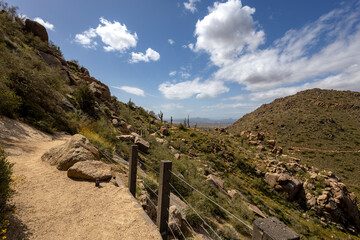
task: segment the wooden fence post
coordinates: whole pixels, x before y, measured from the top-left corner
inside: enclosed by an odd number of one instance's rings
[[[170,182],[171,176],[172,162],[170,161],[161,161],[160,174],[159,187],[158,198],[157,217],[156,221],[157,225],[159,228],[160,233],[163,239],[167,239],[168,224],[169,218],[169,214],[170,192]]]
[[[130,159],[129,166],[129,170],[128,183],[130,192],[135,198],[136,196],[136,189],[137,171],[137,166],[138,150],[138,146],[136,145],[132,145],[131,148],[130,156],[129,161]]]

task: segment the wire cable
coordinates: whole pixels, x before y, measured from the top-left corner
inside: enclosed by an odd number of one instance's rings
[[[178,224],[176,222],[172,214],[169,212],[169,214],[171,218],[179,230],[184,239],[185,240],[186,238]],[[170,226],[169,227],[170,229]]]
[[[158,205],[154,205],[156,204],[149,198],[151,197],[145,197],[151,202],[149,203],[153,203],[152,204],[155,208],[156,210],[157,206]]]
[[[170,227],[168,221],[166,222],[168,226],[168,227],[170,230],[175,240],[177,239],[174,233]]]
[[[157,197],[158,197],[158,195],[155,191],[155,190],[152,189],[149,185],[145,183],[145,178],[144,178],[139,175],[139,177],[143,180],[143,184]]]
[[[150,166],[150,165],[139,159],[138,160],[139,162],[144,165],[151,170],[159,175],[161,174]]]
[[[213,200],[212,199],[208,197],[204,194],[191,185],[171,171],[170,171],[173,175],[183,182],[191,188],[200,194],[214,204],[220,208],[234,218],[244,225],[250,230],[253,231],[252,227],[251,227],[243,221],[227,210],[221,206]]]
[[[138,152],[142,154],[144,156],[145,156],[151,160],[156,162],[160,162],[160,160],[155,159],[149,156],[151,155],[149,153],[145,153],[141,151],[138,149]]]
[[[210,225],[203,219],[200,215],[187,201],[179,192],[170,182],[170,185],[174,190],[182,199],[197,215],[205,224],[206,225],[210,228],[219,239],[222,240],[222,239]]]

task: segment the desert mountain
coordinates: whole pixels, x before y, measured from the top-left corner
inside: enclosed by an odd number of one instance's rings
[[[349,236],[359,240],[360,220],[355,191],[359,192],[357,175],[359,169],[355,162],[359,159],[359,93],[320,90],[316,89],[299,93],[263,106],[242,118],[229,128],[203,131],[195,128],[188,128],[182,124],[176,125],[162,120],[132,102],[122,103],[112,96],[107,86],[90,75],[89,71],[75,60],[69,61],[65,60],[59,48],[47,40],[42,27],[29,21],[25,22],[4,11],[0,13],[0,98],[0,114],[26,122],[47,133],[65,132],[83,134],[102,154],[102,158],[121,157],[128,161],[130,145],[138,144],[142,151],[138,158],[145,164],[140,166],[147,174],[142,181],[157,192],[157,175],[160,160],[172,160],[173,171],[178,178],[173,177],[171,182],[179,191],[177,195],[182,195],[224,239],[251,239],[249,229],[182,182],[184,180],[250,225],[256,218],[274,216],[296,231],[303,239],[334,238],[343,239]],[[203,226],[200,218],[190,208],[183,212],[184,218],[197,229]],[[143,207],[150,215],[154,213],[146,199],[157,200],[146,188],[141,187]],[[124,173],[126,167],[119,164]]]
[[[277,141],[279,145],[296,156],[304,160],[304,163],[323,169],[334,171],[340,177],[356,192],[360,194],[360,161],[360,92],[313,89],[300,92],[294,95],[283,98],[277,99],[271,103],[263,105],[253,112],[246,115],[241,118],[228,128],[230,132],[235,133],[250,130],[257,133],[264,132],[266,136],[269,136]]]

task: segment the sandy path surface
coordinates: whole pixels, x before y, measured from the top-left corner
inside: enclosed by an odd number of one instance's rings
[[[53,166],[41,161],[41,156],[49,149],[66,141],[69,136],[59,136],[55,138],[41,133],[23,124],[6,119],[0,117],[0,146],[10,154],[9,161],[14,163],[14,175],[21,179],[16,187],[17,192],[13,200],[19,213],[13,215],[10,220],[12,222],[8,234],[8,239],[49,239],[53,240],[62,239],[161,239],[156,227],[148,218],[138,203],[131,196],[125,187],[117,187],[110,183],[102,183],[100,188],[95,187],[95,183],[83,181],[75,181],[68,178],[65,171],[59,171]]]

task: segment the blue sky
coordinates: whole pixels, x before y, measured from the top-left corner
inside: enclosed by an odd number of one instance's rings
[[[82,1],[11,0],[8,4],[20,7],[18,12],[31,19],[35,19],[47,27],[50,39],[59,46],[67,60],[75,59],[89,70],[91,75],[108,85],[112,94],[125,103],[131,98],[137,105],[156,112],[163,111],[165,119],[171,116],[176,118],[193,117],[206,117],[215,119],[230,118],[239,118],[264,103],[314,87],[329,89],[360,91],[360,1],[351,0],[342,2],[330,0],[305,1],[271,0],[235,0],[217,1],[195,0],[156,0]]]

